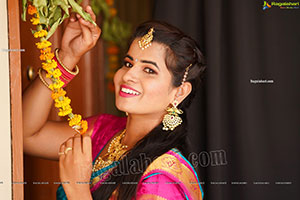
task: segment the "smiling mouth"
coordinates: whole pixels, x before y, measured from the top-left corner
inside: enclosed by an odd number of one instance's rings
[[[120,93],[119,91],[120,96],[125,97],[129,97],[136,96],[140,95],[140,93],[134,90],[130,89],[125,86],[121,86]]]

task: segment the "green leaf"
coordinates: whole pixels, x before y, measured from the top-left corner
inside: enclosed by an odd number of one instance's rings
[[[44,25],[48,26],[48,20],[45,16],[40,14],[40,19],[39,17],[40,24],[46,24]]]
[[[53,3],[55,6],[60,6],[64,11],[67,15],[68,17],[69,15],[69,9],[70,7],[67,0],[54,0]]]
[[[22,12],[21,19],[24,21],[26,21],[26,16],[27,8],[28,4],[27,6],[27,0],[22,0]]]
[[[48,6],[47,6],[43,7],[43,9],[44,15],[48,17],[48,12],[49,14],[48,9],[49,9]]]
[[[31,29],[30,29],[32,34],[33,34],[38,31]]]
[[[68,0],[69,3],[72,7],[73,11],[77,13],[84,19],[94,24],[95,26],[96,24],[92,19],[90,15],[83,10],[81,6],[77,4],[74,0]]]
[[[60,17],[51,27],[46,37],[46,41],[47,40],[50,38],[57,28],[60,22]]]
[[[59,25],[67,18],[69,17],[69,14],[68,16],[65,12],[63,16],[60,20]]]
[[[33,5],[37,8],[42,7],[46,7],[47,5],[47,0],[33,0]]]
[[[56,7],[55,9],[51,14],[48,19],[49,19],[49,26],[52,26],[57,20],[62,18],[62,11],[60,7]]]
[[[40,16],[42,16],[47,17],[44,12],[43,7],[38,7],[37,10],[38,11]]]

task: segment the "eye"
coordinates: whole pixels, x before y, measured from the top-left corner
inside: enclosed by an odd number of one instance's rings
[[[124,66],[128,68],[131,68],[133,65],[129,62],[125,60],[123,63],[123,67]]]
[[[143,70],[147,73],[152,74],[156,74],[156,72],[150,68],[147,67]]]

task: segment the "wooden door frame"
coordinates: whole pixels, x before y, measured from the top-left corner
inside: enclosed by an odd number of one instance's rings
[[[23,168],[23,135],[22,112],[22,98],[21,75],[21,58],[20,54],[22,51],[20,47],[20,21],[19,0],[7,0],[8,21],[9,37],[9,49],[15,50],[9,52],[10,77],[11,111],[11,134],[12,168],[12,200],[20,200],[24,199]]]

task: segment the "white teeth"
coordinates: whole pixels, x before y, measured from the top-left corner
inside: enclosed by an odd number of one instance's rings
[[[121,90],[123,92],[129,94],[139,95],[139,93],[134,91],[127,88],[122,87]]]

